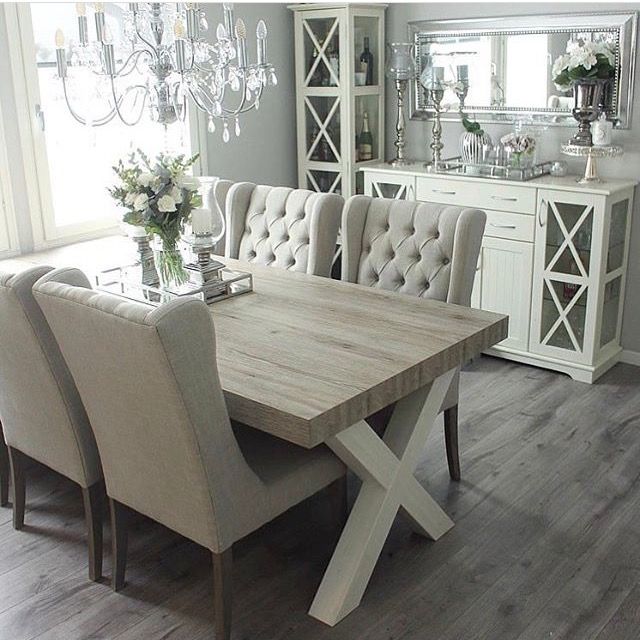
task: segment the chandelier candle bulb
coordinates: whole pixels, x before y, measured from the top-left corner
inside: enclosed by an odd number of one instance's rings
[[[212,227],[211,212],[207,209],[201,208],[197,208],[192,211],[191,218],[192,230],[195,235],[202,236],[210,235],[212,231]]]
[[[105,73],[111,76],[115,76],[116,74],[115,54],[112,35],[108,27],[106,27],[103,34],[103,56]]]
[[[198,38],[199,34],[198,17],[198,13],[192,4],[187,4],[186,13],[186,22],[187,34],[188,38],[192,41]]]
[[[66,52],[64,47],[65,43],[64,35],[62,29],[57,29],[55,34],[56,56],[57,74],[59,78],[66,78],[67,74]]]
[[[256,30],[257,42],[257,64],[262,65],[266,63],[266,42],[267,30],[265,22],[261,19],[258,23]]]
[[[105,28],[105,18],[104,11],[98,6],[102,7],[100,3],[97,3],[94,5],[95,9],[94,18],[96,30],[96,37],[99,42],[103,41]]]
[[[238,19],[235,28],[235,32],[237,45],[238,63],[239,67],[243,68],[246,67],[246,62],[247,58],[246,51],[246,35],[247,35],[245,23],[242,19]]]
[[[184,72],[186,69],[185,37],[185,32],[183,23],[179,20],[177,20],[174,27],[175,43],[176,66],[177,72]]]
[[[223,7],[224,27],[228,38],[230,39],[233,37],[234,29],[233,3],[223,3]]]

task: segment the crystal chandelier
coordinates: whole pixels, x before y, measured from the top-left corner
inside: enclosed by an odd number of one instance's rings
[[[247,58],[247,29],[242,19],[234,20],[233,4],[223,4],[223,23],[217,25],[215,44],[204,39],[208,26],[204,11],[195,3],[129,3],[124,13],[122,40],[124,45],[116,51],[113,37],[106,20],[104,3],[93,3],[96,40],[90,41],[86,3],[77,3],[78,42],[73,45],[71,59],[68,67],[64,35],[59,28],[55,35],[57,74],[62,83],[65,101],[71,114],[79,123],[95,127],[105,125],[117,117],[128,126],[135,126],[148,110],[153,120],[165,126],[186,119],[188,97],[208,118],[208,131],[214,133],[216,120],[223,123],[223,139],[226,143],[230,138],[229,127],[233,127],[236,135],[240,135],[240,115],[258,108],[265,86],[278,84],[274,67],[267,62],[266,47],[267,28],[263,19],[258,22],[256,31],[257,61],[250,64]],[[84,114],[78,108],[78,102],[85,105]]]

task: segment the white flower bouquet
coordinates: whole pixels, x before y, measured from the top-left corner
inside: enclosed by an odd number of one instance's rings
[[[504,148],[514,160],[514,166],[518,167],[521,166],[523,157],[533,157],[536,149],[536,138],[529,134],[525,134],[509,133],[501,138],[501,142]]]
[[[153,163],[140,149],[130,155],[127,165],[121,159],[113,169],[121,181],[109,189],[109,194],[127,210],[122,219],[127,224],[143,227],[149,235],[154,234],[162,241],[162,251],[159,262],[160,275],[164,282],[173,281],[180,283],[186,281],[186,276],[177,244],[193,209],[201,206],[201,198],[198,192],[199,184],[198,179],[186,174],[198,157],[159,155]]]
[[[595,42],[578,40],[568,42],[565,54],[559,56],[553,64],[552,75],[554,83],[559,90],[564,91],[570,89],[574,83],[586,80],[609,80],[615,76],[616,46],[606,42]]]

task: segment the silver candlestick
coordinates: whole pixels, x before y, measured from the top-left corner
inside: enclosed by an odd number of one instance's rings
[[[404,148],[406,144],[405,132],[406,126],[404,112],[404,98],[408,81],[406,80],[396,80],[395,83],[397,95],[397,104],[396,133],[396,141],[393,143],[396,148],[396,157],[389,162],[393,166],[401,166],[409,163],[404,157]]]
[[[224,268],[224,264],[211,258],[211,255],[215,245],[213,234],[207,233],[205,234],[194,234],[189,241],[193,251],[197,257],[197,262],[186,265],[185,268],[192,282],[199,285],[205,285],[214,281],[219,281],[221,277],[220,271]]]
[[[396,157],[389,162],[393,166],[402,166],[410,163],[404,155],[404,148],[406,143],[405,132],[406,127],[404,111],[404,99],[408,82],[415,78],[415,63],[413,55],[413,43],[388,43],[388,53],[386,67],[386,76],[394,80],[397,96],[396,140],[394,144],[396,148]]]
[[[429,99],[433,105],[434,113],[434,119],[432,129],[432,141],[429,146],[432,152],[432,161],[428,166],[435,171],[439,169],[442,158],[441,155],[444,145],[441,140],[442,134],[441,114],[443,110],[442,107],[442,102],[444,95],[444,88],[438,87],[428,89]]]
[[[142,274],[141,279],[142,284],[146,286],[158,286],[160,282],[158,274],[156,269],[153,251],[150,245],[151,238],[148,236],[134,236],[133,239],[138,245],[138,251]]]

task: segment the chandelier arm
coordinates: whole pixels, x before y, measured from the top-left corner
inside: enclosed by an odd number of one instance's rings
[[[139,28],[136,21],[134,24],[136,34],[141,41],[148,46],[151,51],[156,59],[158,58],[158,51],[156,47],[149,41],[141,35]]]
[[[148,54],[153,60],[153,52],[148,49],[140,49],[131,53],[127,59],[122,65],[115,75],[121,78],[126,77],[132,73],[136,69],[138,62],[140,58],[143,54]],[[135,61],[130,69],[126,73],[125,70],[130,61],[135,58]]]
[[[114,108],[121,121],[127,126],[134,126],[139,123],[142,117],[148,94],[148,89],[143,85],[133,85],[127,88],[122,95],[118,99],[116,92],[114,77],[110,77],[112,91],[112,95],[114,100],[115,106]],[[131,91],[143,89],[143,101],[138,116],[132,121],[127,121],[120,110],[120,106],[125,98]]]
[[[225,116],[233,118],[240,114],[246,112],[243,110],[246,102],[246,78],[243,73],[242,80],[242,85],[240,90],[242,97],[240,103],[236,109],[229,109],[222,106],[222,111]]]
[[[63,90],[65,101],[68,109],[73,118],[79,123],[83,125],[87,125],[89,121],[78,114],[72,106],[69,98],[67,89],[66,78],[62,78]],[[108,114],[96,120],[91,120],[91,126],[102,126],[111,122],[117,113],[114,107]]]
[[[196,95],[191,87],[188,87],[189,94],[193,100],[197,107],[212,117],[221,118],[219,116],[214,115],[209,107],[201,101],[200,97]],[[213,99],[206,93],[206,91],[201,89],[202,94],[210,103],[212,108],[213,104]]]

